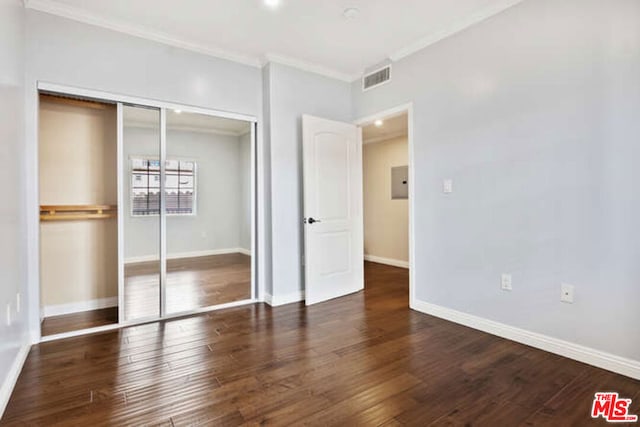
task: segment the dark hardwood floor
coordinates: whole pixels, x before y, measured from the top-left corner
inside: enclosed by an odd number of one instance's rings
[[[170,260],[167,264],[167,310],[168,314],[189,311],[204,307],[249,299],[251,298],[251,257],[240,253]],[[159,262],[144,262],[125,265],[125,319],[130,320],[159,316]],[[45,336],[118,323],[118,308],[108,308],[45,318],[42,323],[42,335]]]
[[[240,253],[168,260],[167,265],[167,313],[178,313],[205,307],[247,299],[251,299],[251,257]],[[159,281],[160,267],[158,262],[146,262],[125,265],[125,316],[126,320],[159,316]]]
[[[623,397],[634,398],[632,413],[640,414],[640,382],[407,309],[407,270],[367,263],[366,291],[310,307],[298,303],[276,308],[261,304],[33,346],[0,425],[66,425],[91,426],[114,425],[218,426],[251,425],[378,425],[571,426],[608,425],[602,420],[591,420],[590,409],[595,391],[618,391]]]
[[[43,320],[41,326],[41,332],[43,336],[47,336],[67,332],[85,329],[118,323],[118,307],[110,307],[108,308],[100,309],[81,312],[64,315],[48,317]]]

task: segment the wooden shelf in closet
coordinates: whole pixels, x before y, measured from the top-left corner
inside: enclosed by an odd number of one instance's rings
[[[40,221],[60,221],[115,218],[117,215],[117,205],[40,205]]]

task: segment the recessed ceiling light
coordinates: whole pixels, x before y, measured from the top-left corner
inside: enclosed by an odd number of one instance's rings
[[[359,13],[360,12],[358,8],[352,7],[348,8],[346,8],[343,12],[343,16],[347,19],[353,19],[357,17]]]
[[[174,108],[174,112],[177,114],[180,114],[182,111],[183,110],[175,109]]]
[[[280,0],[263,0],[265,5],[271,8],[275,8],[279,6],[281,2]]]
[[[384,124],[383,120],[377,119],[379,120],[375,120],[374,124],[376,127],[380,127]]]

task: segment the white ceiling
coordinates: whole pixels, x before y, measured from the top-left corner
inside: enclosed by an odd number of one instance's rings
[[[408,135],[408,117],[407,113],[403,113],[403,114],[381,119],[383,120],[382,126],[377,126],[373,123],[363,126],[362,131],[363,143],[373,143],[401,137]]]
[[[275,9],[267,8],[261,0],[25,0],[26,7],[109,28],[177,46],[257,66],[269,61],[280,62],[350,81],[358,78],[364,70],[387,59],[397,60],[518,3],[523,0],[281,0],[281,5]],[[343,10],[350,7],[359,8],[359,15],[353,19],[345,19]]]

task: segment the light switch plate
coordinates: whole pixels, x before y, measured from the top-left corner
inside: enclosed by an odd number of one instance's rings
[[[573,303],[574,301],[574,295],[575,287],[572,285],[564,283],[562,283],[561,286],[561,295],[560,299],[562,302],[569,303]]]
[[[445,194],[449,194],[453,192],[453,181],[450,179],[447,179],[443,180],[443,191]]]
[[[509,274],[502,274],[501,279],[501,289],[507,291],[511,291],[512,289],[512,276]]]

